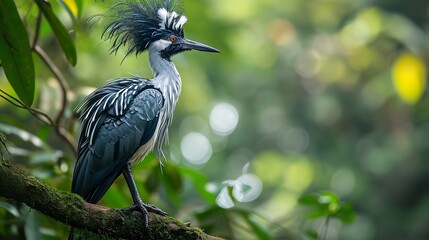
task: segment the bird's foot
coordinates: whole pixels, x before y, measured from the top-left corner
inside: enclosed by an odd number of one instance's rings
[[[140,209],[145,209],[145,213],[142,214],[146,214],[148,212],[156,213],[156,214],[164,216],[168,214],[167,213],[155,206],[151,204],[146,204],[142,202],[137,203],[139,204],[134,204],[128,208],[128,210],[135,211],[143,211]]]
[[[148,228],[148,214],[149,212],[156,213],[156,214],[164,216],[168,214],[155,206],[150,204],[146,204],[140,201],[140,202],[134,204],[127,208],[127,210],[136,211],[138,211],[142,213],[144,220],[145,227]]]

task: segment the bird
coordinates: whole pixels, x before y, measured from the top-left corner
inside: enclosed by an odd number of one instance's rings
[[[186,16],[178,9],[181,5],[180,0],[126,0],[114,4],[103,14],[97,16],[96,21],[105,22],[101,37],[111,42],[110,53],[117,53],[120,48],[127,47],[125,58],[132,53],[139,54],[147,51],[149,62],[153,75],[152,79],[143,78],[137,75],[115,79],[100,87],[86,97],[78,106],[76,111],[79,115],[80,125],[80,133],[78,141],[78,155],[73,174],[71,191],[82,197],[85,201],[95,204],[103,197],[113,183],[119,176],[123,175],[130,191],[133,202],[129,209],[141,212],[147,228],[148,223],[148,211],[163,215],[167,214],[153,205],[143,203],[137,189],[132,173],[132,166],[142,161],[147,154],[152,151],[162,154],[162,149],[168,140],[168,129],[172,122],[174,109],[178,101],[182,85],[180,74],[171,59],[174,55],[191,50],[210,52],[220,52],[216,48],[185,38],[183,27],[187,20]]]

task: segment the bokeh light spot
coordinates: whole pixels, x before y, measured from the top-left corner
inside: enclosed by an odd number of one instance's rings
[[[239,114],[235,107],[232,105],[228,103],[218,103],[212,110],[210,114],[210,125],[214,132],[219,135],[224,136],[231,134],[235,129],[238,123],[239,119]]]
[[[286,152],[292,151],[293,152],[302,152],[306,150],[309,145],[310,141],[310,137],[308,132],[304,129],[300,128],[290,128],[281,133],[278,137],[278,141],[277,141],[279,148]]]
[[[285,109],[278,105],[274,105],[268,106],[266,103],[267,107],[264,108],[259,111],[262,111],[258,115],[258,125],[261,132],[264,132],[264,134],[273,134],[277,133],[287,124],[288,120],[286,114]]]
[[[313,169],[311,164],[308,160],[304,159],[299,159],[301,160],[297,160],[290,165],[285,171],[286,171],[284,177],[284,183],[287,189],[292,190],[290,191],[300,192],[304,191],[310,184],[313,179],[314,174]]]
[[[293,193],[286,191],[277,191],[267,201],[260,209],[264,212],[268,212],[270,213],[270,217],[274,219],[281,218],[285,216],[285,213],[289,213],[293,210],[297,203],[298,196],[294,193]]]
[[[426,84],[426,68],[424,63],[422,59],[416,55],[409,53],[404,53],[399,56],[395,61],[393,68],[393,77],[395,88],[400,98],[405,102],[409,104],[414,104],[420,99],[424,92]]]
[[[369,8],[359,13],[356,18],[349,22],[342,30],[340,34],[340,40],[345,47],[350,50],[357,48],[364,45],[375,38],[379,34],[382,29],[382,21],[381,12],[376,8]]]
[[[288,164],[285,159],[285,156],[278,152],[272,151],[267,151],[259,154],[251,164],[252,170],[256,175],[260,177],[265,185],[273,186],[278,184],[281,180],[285,169],[287,168]]]
[[[341,118],[343,114],[343,110],[340,103],[339,103],[338,99],[330,95],[325,94],[313,99],[311,107],[309,109],[313,119],[319,124],[329,126],[335,124]]]
[[[206,163],[210,158],[212,154],[212,148],[210,143],[208,139],[203,134],[195,132],[191,132],[184,137],[181,142],[181,151],[186,160],[193,164],[197,164],[198,165]]]
[[[346,196],[352,192],[355,186],[355,182],[356,182],[354,173],[351,171],[347,169],[338,169],[333,175],[331,181],[331,189],[342,196]]]
[[[344,83],[345,82],[350,81],[352,84],[354,79],[347,75],[351,73],[345,64],[343,59],[339,58],[329,57],[324,60],[321,64],[321,68],[319,76],[321,81],[325,83],[330,84],[335,83],[340,81]]]
[[[269,35],[272,41],[277,45],[281,46],[285,46],[291,43],[295,38],[295,29],[291,22],[285,19],[276,19],[271,22],[271,23],[269,27]]]
[[[69,167],[67,163],[66,162],[62,162],[60,165],[60,170],[65,173],[66,172],[68,171]]]
[[[295,65],[296,72],[301,76],[305,78],[308,78],[315,77],[319,71],[321,66],[320,55],[314,50],[308,50],[303,52],[297,57],[297,59]]]
[[[211,192],[209,193],[214,193],[218,191],[218,186],[215,184],[211,182],[210,182],[206,184],[205,187],[206,191]]]

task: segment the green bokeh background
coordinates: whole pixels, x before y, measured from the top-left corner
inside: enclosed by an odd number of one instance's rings
[[[424,84],[414,103],[404,101],[395,85],[393,70],[395,61],[404,53],[411,54],[427,68],[429,60],[429,2],[424,0],[310,0],[211,0],[197,1],[185,0],[183,5],[188,21],[185,27],[185,36],[220,49],[222,54],[188,52],[172,57],[183,80],[182,94],[178,103],[162,172],[154,155],[133,169],[143,199],[158,206],[175,217],[205,227],[208,233],[231,239],[263,239],[240,215],[243,210],[269,235],[266,239],[310,239],[305,232],[310,229],[318,231],[323,227],[324,219],[311,220],[305,217],[306,208],[298,204],[299,197],[306,193],[331,191],[352,205],[357,217],[350,225],[335,219],[330,220],[326,239],[424,239],[429,237],[429,158],[429,99]],[[105,11],[110,2],[84,1],[82,17],[74,23],[59,2],[52,1],[56,13],[71,32],[76,45],[78,61],[74,68],[68,65],[46,21],[42,22],[40,44],[63,72],[69,86],[69,102],[63,123],[76,139],[78,126],[72,111],[83,97],[110,79],[137,74],[144,77],[152,77],[145,53],[136,57],[132,55],[122,62],[125,51],[109,56],[109,42],[101,41],[101,26],[88,27],[87,17]],[[50,185],[69,192],[74,159],[73,154],[51,128],[42,124],[24,110],[17,109],[0,99],[0,131],[7,134],[11,161],[24,167]],[[0,202],[8,206],[0,210],[0,238],[11,239],[34,236],[38,239],[64,239],[67,235],[67,227],[19,204],[0,198]],[[57,81],[39,59],[34,55],[36,71],[36,106],[53,117],[59,111],[61,94]],[[262,192],[255,200],[248,202],[236,201],[230,210],[217,207],[215,199],[227,185],[245,174],[253,174],[262,184]],[[181,151],[183,138],[192,132],[200,133],[209,140],[212,152],[207,163],[196,165],[186,160]],[[238,126],[227,136],[218,135],[210,125],[210,112],[219,103],[232,104],[239,114]],[[124,207],[132,203],[124,180],[120,177],[100,203],[110,207]],[[33,34],[36,12],[28,1],[16,1],[22,17],[27,14],[28,31]],[[14,92],[0,71],[0,88],[8,92]],[[43,144],[34,143],[29,133],[41,140]],[[426,83],[427,73],[420,80]]]

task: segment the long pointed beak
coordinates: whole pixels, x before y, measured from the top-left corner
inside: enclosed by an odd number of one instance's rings
[[[214,52],[219,53],[221,52],[217,49],[207,45],[194,41],[187,39],[183,39],[183,42],[181,43],[182,47],[182,49],[187,50],[195,50],[209,52]]]

